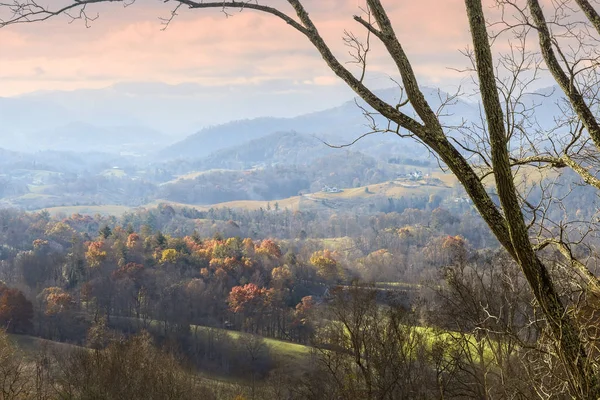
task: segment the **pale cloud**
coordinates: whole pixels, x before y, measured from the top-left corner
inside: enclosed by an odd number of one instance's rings
[[[318,54],[302,35],[275,18],[246,10],[229,18],[217,11],[183,10],[166,31],[162,31],[158,17],[168,15],[169,7],[161,2],[139,0],[136,4],[126,9],[112,5],[104,5],[99,8],[102,17],[87,30],[81,23],[67,24],[65,17],[44,23],[8,27],[0,31],[0,95],[8,95],[43,89],[70,89],[105,86],[120,81],[158,81],[170,83],[191,82],[220,85],[232,85],[283,79],[320,85],[335,85],[339,83]],[[457,52],[469,42],[463,3],[459,0],[388,1],[387,5],[397,33],[413,62],[421,80],[425,82],[440,82],[455,76],[446,66],[460,67],[463,62]],[[345,28],[362,34],[360,26],[352,20],[352,15],[360,12],[358,7],[364,1],[354,0],[309,1],[305,2],[323,36],[330,42],[335,53],[344,61],[350,59],[341,39]],[[372,79],[382,81],[395,75],[395,67],[380,46],[374,45],[369,71]]]
[[[336,77],[332,76],[316,76],[312,81],[313,84],[317,85],[326,86],[330,86],[335,85],[340,83],[338,79]]]

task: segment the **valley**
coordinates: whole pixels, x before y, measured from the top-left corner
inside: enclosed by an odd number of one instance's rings
[[[541,378],[524,374],[524,366],[514,367],[510,360],[544,354],[543,328],[530,323],[538,311],[524,276],[478,213],[476,205],[455,175],[422,145],[390,132],[371,134],[351,146],[344,146],[365,131],[363,112],[353,101],[335,107],[298,116],[245,119],[206,127],[186,138],[163,134],[139,124],[125,132],[115,120],[107,124],[75,122],[47,131],[30,129],[11,150],[0,150],[0,326],[0,351],[19,368],[44,374],[33,390],[33,374],[16,379],[34,393],[103,391],[110,398],[144,398],[150,393],[162,400],[163,382],[181,398],[236,399],[320,399],[324,392],[335,398],[359,398],[370,376],[386,381],[398,396],[407,388],[425,398],[465,391],[461,382],[469,382],[468,398],[481,388],[471,377],[486,374],[499,388],[497,376],[511,376],[515,391],[526,393]],[[597,194],[572,171],[530,163],[524,166],[515,161],[512,172],[528,223],[569,220],[561,229],[574,237],[573,253],[591,265],[596,262],[597,237],[584,233],[599,210]],[[474,157],[470,162],[492,204],[501,206],[492,169]],[[450,127],[478,117],[476,105],[457,100],[443,119]],[[563,268],[558,273],[569,275],[560,254],[546,249],[542,241],[539,253]],[[457,142],[469,140],[468,131],[450,128],[447,135]],[[434,105],[450,95],[426,88],[425,95]],[[392,89],[377,92],[389,102],[398,101]],[[373,369],[361,372],[360,364]]]

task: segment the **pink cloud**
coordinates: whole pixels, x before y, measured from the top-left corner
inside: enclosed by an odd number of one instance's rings
[[[204,83],[278,79],[283,78],[320,84],[335,84],[335,78],[318,54],[302,35],[275,18],[246,10],[229,18],[217,11],[184,10],[164,33],[157,17],[168,15],[169,9],[165,4],[148,6],[140,4],[128,8],[106,5],[100,7],[101,17],[89,30],[79,23],[67,24],[65,17],[44,23],[8,27],[0,31],[0,96],[37,89],[91,87],[129,80],[157,80],[173,83],[191,81]],[[457,50],[467,45],[468,33],[462,0],[422,0],[406,2],[387,1],[396,32],[424,81],[434,81],[449,76],[447,65],[460,61]],[[307,7],[322,33],[340,59],[347,60],[347,50],[341,39],[344,28],[362,34],[362,29],[352,18],[352,13],[360,13],[358,0],[334,1],[313,1],[307,1]],[[374,46],[370,69],[375,76],[395,75],[394,66],[380,46]]]

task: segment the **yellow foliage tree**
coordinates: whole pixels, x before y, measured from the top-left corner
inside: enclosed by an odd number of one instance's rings
[[[333,253],[329,250],[321,250],[323,251],[318,251],[313,254],[310,259],[311,264],[316,267],[317,273],[319,277],[328,281],[332,281],[336,280],[341,277],[340,268],[338,261],[334,258]]]
[[[174,249],[166,249],[162,251],[161,256],[160,263],[163,264],[169,263],[172,264],[176,263],[178,256],[178,252]]]
[[[103,248],[104,243],[100,241],[89,242],[88,248],[85,254],[86,259],[91,267],[97,267],[105,260],[107,256],[107,252]]]

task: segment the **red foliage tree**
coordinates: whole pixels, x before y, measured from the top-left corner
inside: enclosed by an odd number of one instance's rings
[[[273,291],[264,288],[260,288],[252,282],[243,286],[237,286],[232,288],[228,298],[229,310],[244,317],[244,326],[251,331],[257,332],[261,324],[262,318],[270,305]]]
[[[235,313],[240,313],[254,309],[263,306],[267,290],[264,288],[259,288],[256,284],[250,283],[243,286],[239,286],[233,287],[229,295],[228,302],[230,310]]]
[[[31,320],[33,316],[33,308],[31,302],[27,300],[21,291],[13,288],[8,288],[4,286],[0,288],[0,325],[1,325],[11,332],[23,332],[28,330],[31,326]]]

